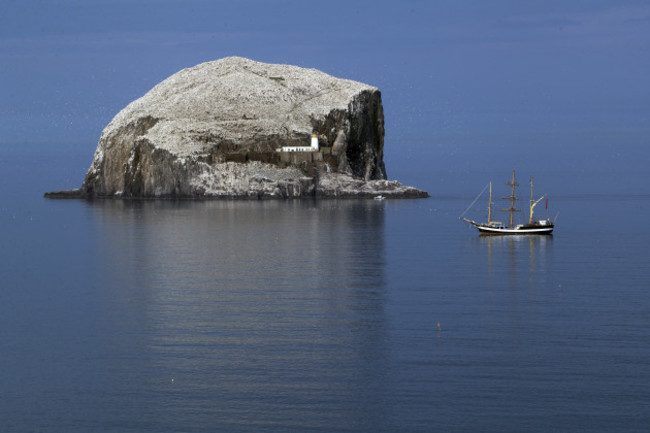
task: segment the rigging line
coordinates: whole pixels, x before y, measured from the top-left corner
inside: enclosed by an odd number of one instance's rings
[[[488,183],[470,205],[465,210],[459,217],[460,220],[472,207],[489,186],[489,183]]]

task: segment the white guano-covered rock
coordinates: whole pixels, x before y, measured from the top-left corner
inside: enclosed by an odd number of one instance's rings
[[[266,64],[238,57],[229,57],[180,71],[162,82],[118,113],[103,131],[91,166],[79,191],[79,195],[91,197],[218,197],[271,198],[312,196],[373,195],[373,181],[386,179],[383,157],[384,122],[380,91],[375,87],[354,81],[336,78],[317,70],[286,65]],[[295,145],[308,146],[312,133],[317,133],[323,149],[318,153],[288,157],[275,150],[282,146]],[[395,189],[393,196],[407,191],[409,196],[418,196],[413,192],[427,193],[400,185],[404,190]]]

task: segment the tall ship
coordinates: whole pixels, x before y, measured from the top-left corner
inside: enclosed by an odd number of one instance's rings
[[[554,222],[552,218],[534,219],[534,207],[547,195],[543,195],[535,201],[533,193],[533,178],[530,179],[530,191],[529,214],[528,223],[524,224],[514,224],[514,214],[522,210],[515,208],[515,202],[520,199],[515,195],[515,188],[520,185],[516,182],[515,173],[513,169],[511,181],[506,183],[510,187],[511,195],[503,198],[509,202],[509,207],[499,210],[509,212],[509,225],[499,221],[492,220],[492,183],[490,180],[489,187],[488,217],[485,223],[475,221],[465,218],[461,214],[461,219],[477,228],[481,235],[548,235],[552,234],[554,227]]]

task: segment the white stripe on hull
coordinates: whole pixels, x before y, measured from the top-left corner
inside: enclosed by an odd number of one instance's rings
[[[493,227],[477,226],[480,232],[484,233],[495,234],[550,234],[553,230],[554,227],[527,228],[516,229],[498,228]]]

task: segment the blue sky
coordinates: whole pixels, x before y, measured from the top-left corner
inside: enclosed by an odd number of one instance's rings
[[[181,68],[235,54],[260,61],[317,68],[335,76],[363,81],[381,88],[386,118],[387,157],[397,148],[396,165],[420,154],[478,163],[477,152],[489,149],[514,155],[505,162],[512,165],[542,145],[552,145],[559,152],[575,149],[570,159],[589,148],[593,164],[607,164],[621,147],[626,149],[618,164],[635,163],[639,171],[649,161],[650,121],[650,1],[415,1],[393,2],[361,1],[314,1],[71,0],[65,1],[1,0],[0,15],[0,145],[37,149],[64,147],[87,153],[89,162],[102,129],[120,109]]]

